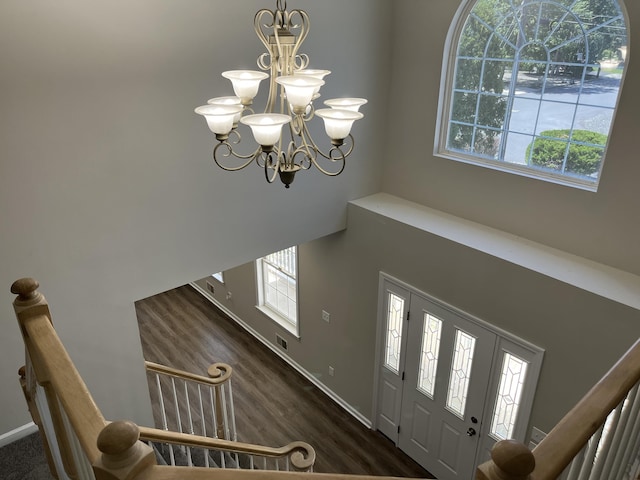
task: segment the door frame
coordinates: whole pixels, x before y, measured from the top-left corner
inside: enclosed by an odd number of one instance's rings
[[[441,300],[387,273],[380,271],[378,285],[377,318],[376,332],[372,411],[372,429],[377,430],[378,424],[379,373],[382,366],[383,358],[382,352],[385,339],[385,331],[386,319],[383,309],[384,299],[384,283],[388,282],[408,291],[412,295],[417,295],[474,323],[497,335],[491,370],[491,380],[486,393],[484,413],[481,424],[490,429],[491,419],[500,378],[501,358],[500,353],[514,351],[527,352],[531,355],[528,366],[526,383],[523,388],[521,400],[512,438],[526,444],[529,423],[545,350],[507,331]],[[485,461],[488,455],[487,440],[481,440],[478,445],[475,464],[476,466]],[[488,438],[485,433],[483,438]]]

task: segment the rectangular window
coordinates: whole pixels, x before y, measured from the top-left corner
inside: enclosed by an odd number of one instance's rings
[[[293,246],[286,249],[268,255],[256,261],[256,266],[258,282],[258,308],[294,335],[298,336],[297,293],[297,247]]]

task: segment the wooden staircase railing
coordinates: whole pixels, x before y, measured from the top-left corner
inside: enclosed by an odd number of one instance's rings
[[[476,480],[552,480],[558,478],[577,456],[580,460],[582,451],[585,457],[569,471],[570,478],[613,480],[621,480],[621,463],[613,461],[614,457],[626,458],[628,463],[632,455],[638,456],[640,428],[640,396],[637,391],[640,380],[640,340],[638,340],[616,364],[549,433],[532,452],[524,445],[512,440],[499,441],[492,450],[492,460],[479,466]],[[602,429],[612,411],[616,411],[614,422],[619,430],[608,432],[606,445],[602,444],[605,451],[598,457],[598,441],[602,439]],[[624,423],[617,422],[622,415],[626,418]],[[613,450],[611,442],[618,442]]]
[[[315,450],[305,442],[295,442],[279,449],[202,436],[142,427],[126,421],[108,422],[101,414],[52,325],[50,312],[45,299],[37,290],[38,284],[34,279],[21,279],[12,285],[11,292],[18,295],[13,304],[26,348],[26,365],[19,370],[20,380],[29,410],[43,437],[52,473],[58,479],[132,480],[139,478],[189,478],[192,470],[202,469],[157,465],[156,453],[152,447],[143,441],[180,445],[184,447],[246,455],[250,457],[281,459],[283,468],[289,467],[293,470],[310,471],[315,460]],[[231,370],[218,365],[209,371],[212,375],[226,378],[210,378],[177,372],[162,366],[151,365],[151,370],[190,377],[194,380],[205,380],[219,385],[227,382]],[[196,478],[212,478],[210,468],[209,473],[195,472]],[[260,464],[250,464],[250,468],[261,468]],[[146,476],[149,469],[155,472],[150,476]]]
[[[228,441],[199,436],[144,427],[139,427],[140,439],[157,444],[163,444],[176,445],[195,449],[204,454],[199,457],[215,461],[217,465],[226,468],[241,468],[308,472],[312,471],[315,460],[315,450],[305,442],[294,442],[279,448],[275,448],[232,441]],[[224,454],[231,455],[226,461]],[[225,462],[231,463],[225,466]],[[187,456],[188,462],[191,457]]]
[[[186,433],[196,434],[206,437],[217,438],[236,441],[237,437],[232,387],[232,367],[224,363],[214,363],[208,369],[208,377],[195,374],[147,361],[145,364],[148,376],[152,378],[155,388],[151,388],[152,400],[159,404],[160,418],[156,419],[156,425],[161,425],[163,429]]]

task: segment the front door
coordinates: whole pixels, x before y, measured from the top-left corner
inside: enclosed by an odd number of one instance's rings
[[[416,295],[412,295],[407,340],[407,348],[398,446],[440,479],[472,479],[484,410],[485,397],[490,380],[496,335],[442,307]]]
[[[473,475],[484,413],[485,398],[490,381],[492,364],[497,337],[494,333],[442,306],[385,280],[382,307],[386,317],[384,338],[383,359],[380,366],[377,426],[379,430],[395,442],[397,446],[440,479],[471,479]]]

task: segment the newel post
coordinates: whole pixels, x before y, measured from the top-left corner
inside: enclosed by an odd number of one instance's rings
[[[530,474],[535,470],[535,459],[532,452],[523,444],[515,440],[504,440],[495,444],[491,452],[491,460],[479,466],[476,475],[476,480],[526,480],[530,479]]]
[[[97,445],[102,455],[93,465],[96,480],[128,480],[133,479],[141,472],[150,466],[156,464],[155,454],[151,447],[139,441],[139,428],[135,423],[128,421],[116,421],[106,426],[98,436]]]
[[[11,293],[17,295],[13,303],[14,309],[22,330],[23,322],[28,318],[39,315],[46,315],[50,320],[51,317],[47,301],[43,295],[37,291],[39,284],[34,278],[22,278],[15,281],[11,286]]]
[[[225,403],[222,397],[222,392],[219,384],[214,387],[215,407],[215,411],[217,430],[216,434],[219,439],[230,440],[226,426]],[[223,375],[230,379],[231,372],[231,368],[225,364],[215,363],[208,368],[207,372],[210,378],[215,379],[222,379]]]

